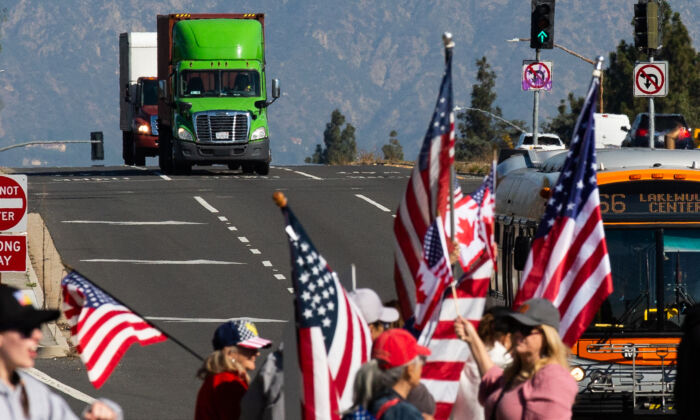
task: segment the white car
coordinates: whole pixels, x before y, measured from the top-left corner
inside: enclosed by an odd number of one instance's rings
[[[533,133],[522,133],[519,137],[514,149],[521,150],[563,150],[567,148],[558,135],[550,133],[538,133],[538,142],[537,147],[533,145]]]

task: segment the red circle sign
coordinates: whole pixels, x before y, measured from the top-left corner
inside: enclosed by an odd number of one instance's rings
[[[637,72],[635,76],[635,80],[636,86],[643,94],[652,95],[660,92],[665,82],[663,71],[659,67],[652,64],[648,64],[641,67]]]
[[[526,67],[525,73],[525,77],[528,83],[532,88],[539,89],[544,87],[549,81],[551,77],[550,70],[544,63],[540,62],[533,62]],[[535,69],[535,65],[539,65],[539,68]],[[531,79],[527,76],[535,76]]]
[[[25,193],[21,185],[11,178],[0,175],[0,231],[5,231],[10,229],[19,223],[26,213],[27,207],[27,201]]]

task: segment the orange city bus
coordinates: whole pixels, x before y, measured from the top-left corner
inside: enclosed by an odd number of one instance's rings
[[[617,418],[673,414],[673,392],[676,370],[676,354],[681,335],[680,327],[686,310],[700,299],[700,196],[700,150],[659,150],[635,148],[597,150],[597,173],[602,213],[615,290],[602,305],[591,325],[572,348],[572,374],[579,384],[579,392],[574,409],[574,418],[610,416]],[[515,155],[499,164],[496,210],[497,216],[496,238],[499,246],[498,275],[492,280],[490,296],[508,306],[512,305],[533,237],[566,156],[566,152],[531,152]]]

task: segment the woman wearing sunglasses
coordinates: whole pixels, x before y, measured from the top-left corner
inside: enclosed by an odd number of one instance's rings
[[[572,414],[571,410],[577,393],[577,384],[570,374],[567,360],[568,350],[559,337],[558,330],[560,318],[558,311],[549,300],[536,298],[526,302],[515,312],[507,314],[511,322],[513,363],[504,370],[496,366],[490,358],[483,342],[470,322],[460,318],[455,323],[455,330],[458,337],[469,344],[482,376],[482,380],[479,390],[479,401],[483,404],[485,411],[485,418],[492,420],[531,419],[570,419]]]
[[[38,354],[39,343],[42,338],[41,325],[59,318],[58,310],[42,310],[34,308],[32,300],[33,296],[23,290],[19,290],[5,285],[0,285],[0,419],[7,420],[74,420],[78,419],[63,399],[24,370],[33,368]],[[82,418],[88,420],[121,420],[123,417],[121,408],[115,403],[106,399],[101,399],[93,403],[83,411]]]

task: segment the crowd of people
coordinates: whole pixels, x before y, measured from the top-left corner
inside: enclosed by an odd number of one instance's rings
[[[477,328],[469,321],[459,318],[454,322],[455,335],[469,345],[472,359],[466,363],[460,379],[461,388],[474,391],[459,394],[453,408],[453,418],[498,420],[521,419],[570,419],[577,389],[567,361],[569,350],[562,342],[558,332],[560,318],[558,310],[547,299],[531,299],[515,311],[502,307],[493,307],[486,310]],[[353,406],[341,414],[344,420],[368,419],[387,420],[428,420],[433,418],[436,406],[435,399],[420,381],[423,366],[430,353],[429,349],[418,344],[413,335],[401,326],[398,310],[384,304],[372,289],[359,289],[349,293],[368,325],[373,341],[370,360],[358,370],[353,387]],[[196,399],[195,420],[284,419],[283,345],[268,354],[254,379],[249,376],[255,369],[260,350],[272,346],[271,341],[260,337],[254,323],[244,320],[225,322],[215,330],[212,342],[213,349],[196,375],[203,380]],[[58,311],[36,309],[25,292],[0,284],[0,419],[71,420],[78,418],[64,400],[24,370],[33,367],[41,337],[41,324],[58,319]],[[680,364],[684,364],[689,375],[696,371],[698,365],[692,355],[698,347],[697,333],[700,316],[692,315],[684,327],[689,337],[682,342],[679,356],[679,380],[682,390],[690,390],[688,375],[682,376]],[[121,420],[123,416],[119,405],[107,399],[100,399],[86,407],[80,417],[87,420]],[[691,396],[677,392],[679,410],[690,407]],[[693,308],[693,314],[700,313],[699,306]]]

